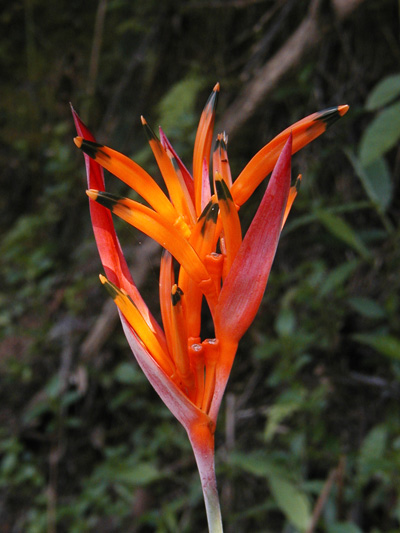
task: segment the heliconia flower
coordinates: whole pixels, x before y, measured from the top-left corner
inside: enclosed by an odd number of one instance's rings
[[[121,153],[98,143],[73,109],[73,115],[78,135],[73,141],[84,152],[89,190],[90,210],[95,237],[105,273],[99,278],[117,305],[125,334],[138,363],[157,393],[186,430],[193,448],[201,479],[210,532],[223,532],[216,485],[214,462],[214,434],[219,409],[240,339],[252,323],[262,299],[282,229],[297,193],[300,176],[291,187],[291,155],[323,133],[327,127],[347,112],[348,105],[331,108],[306,117],[282,132],[256,154],[233,182],[227,155],[227,138],[224,132],[218,135],[212,155],[212,138],[219,84],[215,85],[202,113],[195,140],[193,160],[193,177],[179,158],[162,129],[159,139],[142,116],[142,123],[166,186],[167,196],[147,172]],[[160,266],[159,290],[162,327],[155,320],[141,296],[132,279],[115,232],[111,213],[115,214],[159,243],[164,249]],[[256,188],[272,171],[267,189],[249,228],[243,238],[238,211]],[[149,205],[105,192],[103,167],[130,186]],[[214,338],[201,340],[201,314],[203,299],[207,301],[214,327]],[[211,189],[209,170],[212,159]],[[179,268],[175,278],[176,262]]]

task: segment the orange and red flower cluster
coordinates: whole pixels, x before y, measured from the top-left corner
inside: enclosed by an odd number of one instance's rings
[[[200,428],[206,428],[212,437],[220,405],[239,341],[253,320],[262,299],[282,228],[295,198],[298,182],[291,187],[291,155],[323,133],[329,125],[346,113],[348,106],[335,107],[306,117],[281,133],[257,153],[233,182],[228,159],[226,134],[218,134],[212,151],[213,130],[219,85],[217,83],[207,102],[200,119],[194,147],[192,176],[186,168],[161,129],[159,139],[142,117],[142,122],[167,189],[167,195],[149,174],[126,156],[97,142],[75,112],[74,118],[78,133],[75,143],[85,154],[89,187],[90,209],[97,244],[106,275],[100,277],[119,309],[126,336],[139,364],[162,399],[187,430],[193,443]],[[159,243],[164,249],[160,269],[159,292],[163,329],[154,319],[131,278],[114,229],[111,213],[115,214]],[[243,239],[239,215],[240,208],[272,170],[272,175],[259,208]],[[132,188],[148,205],[104,191],[102,166]],[[215,328],[214,338],[201,340],[201,311],[204,298],[208,305]],[[176,262],[179,268],[175,278]]]

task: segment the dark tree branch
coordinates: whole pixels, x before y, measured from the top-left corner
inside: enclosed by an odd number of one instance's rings
[[[311,4],[307,15],[294,33],[290,36],[286,42],[271,59],[255,72],[251,81],[245,85],[236,99],[226,111],[220,122],[221,126],[216,131],[224,129],[232,137],[254,113],[262,101],[276,86],[287,73],[300,64],[306,53],[317,46],[321,41],[323,36],[334,26],[323,21],[319,13],[320,0],[313,0]],[[349,16],[364,0],[332,0],[332,7],[338,19],[342,20]]]

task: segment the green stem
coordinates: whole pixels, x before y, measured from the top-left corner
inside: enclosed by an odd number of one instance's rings
[[[223,528],[215,473],[214,454],[214,435],[209,426],[197,426],[189,432],[189,436],[193,449],[201,481],[208,523],[209,533],[223,533]]]

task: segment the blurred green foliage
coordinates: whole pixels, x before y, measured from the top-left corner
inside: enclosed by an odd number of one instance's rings
[[[161,125],[188,166],[200,109],[216,81],[221,81],[220,118],[246,83],[302,22],[310,1],[141,1],[57,2],[57,6],[42,0],[9,3],[0,14],[2,81],[0,88],[0,148],[2,193],[0,203],[0,532],[77,532],[194,533],[207,530],[200,485],[187,436],[153,392],[134,361],[97,278],[100,267],[88,216],[83,161],[71,142],[74,134],[68,103],[72,103],[100,140],[131,156],[158,175],[138,119],[143,112],[150,124]],[[322,137],[294,157],[294,171],[303,173],[303,184],[284,232],[262,307],[236,358],[217,432],[218,479],[227,533],[269,532],[386,533],[400,530],[400,206],[399,202],[400,134],[399,14],[392,0],[365,1],[346,21],[334,20],[331,1],[321,6],[328,28],[324,38],[281,82],[228,145],[234,176],[263,144],[295,120],[319,109],[348,102],[352,111]],[[141,285],[145,298],[157,309],[157,264],[143,249],[142,236],[119,224],[127,255],[146,276]],[[100,316],[109,318],[93,343],[88,341]],[[262,190],[256,192],[243,216],[248,223]],[[107,177],[110,188],[122,186]]]

